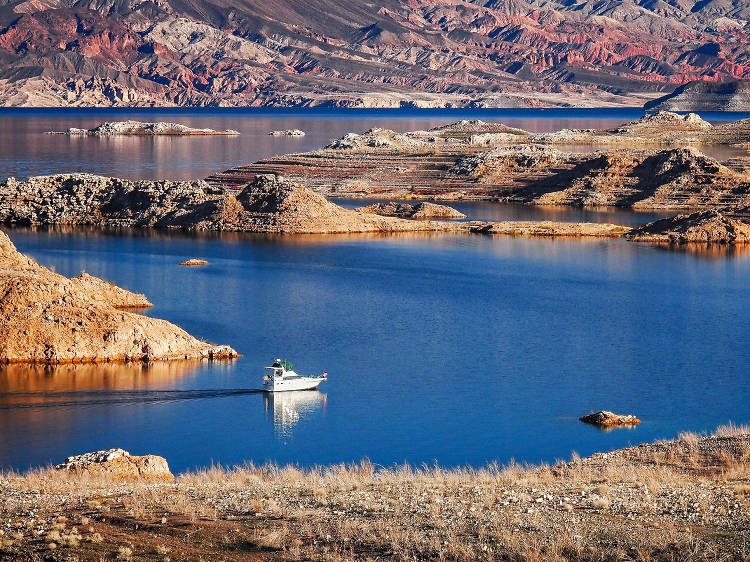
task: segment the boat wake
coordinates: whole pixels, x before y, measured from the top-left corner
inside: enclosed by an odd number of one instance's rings
[[[90,391],[24,392],[5,394],[0,400],[0,410],[5,410],[23,408],[32,408],[109,405],[141,403],[155,403],[202,399],[220,398],[263,393],[261,389],[204,389],[200,390],[122,390]]]

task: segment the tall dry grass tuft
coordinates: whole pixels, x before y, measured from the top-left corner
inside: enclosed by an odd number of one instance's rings
[[[712,435],[713,437],[726,438],[746,436],[750,434],[750,425],[737,425],[731,421],[726,424],[717,427]]]

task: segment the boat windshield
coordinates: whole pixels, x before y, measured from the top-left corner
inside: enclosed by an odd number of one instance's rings
[[[270,369],[275,368],[283,368],[284,370],[289,371],[293,370],[293,363],[288,361],[275,361],[271,367],[266,367]]]

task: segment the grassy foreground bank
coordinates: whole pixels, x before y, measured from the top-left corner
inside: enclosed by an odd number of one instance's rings
[[[474,560],[747,560],[750,554],[750,429],[731,425],[718,428],[711,437],[684,433],[678,440],[648,444],[550,466],[491,466],[480,470],[400,467],[377,470],[370,462],[309,470],[271,466],[210,469],[179,475],[174,484],[121,483],[104,477],[92,478],[46,469],[0,475],[0,559],[17,560]]]

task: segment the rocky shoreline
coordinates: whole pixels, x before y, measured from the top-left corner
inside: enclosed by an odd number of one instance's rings
[[[442,558],[460,561],[509,560],[743,560],[745,546],[750,538],[750,436],[747,429],[729,425],[708,436],[684,433],[675,441],[661,441],[546,466],[491,466],[483,469],[397,466],[386,469],[368,462],[304,469],[294,466],[217,467],[177,475],[173,482],[164,458],[150,456],[131,456],[121,449],[69,458],[58,470],[44,469],[0,474],[0,558],[37,560],[166,559],[280,560],[433,560]],[[97,462],[112,467],[112,474],[94,468]]]
[[[228,346],[218,346],[200,341],[170,322],[123,310],[151,306],[145,296],[132,293],[105,281],[86,274],[70,279],[55,273],[18,252],[6,234],[0,231],[0,359],[0,363],[87,363],[170,360],[175,359],[220,359],[237,357],[237,352]]]

